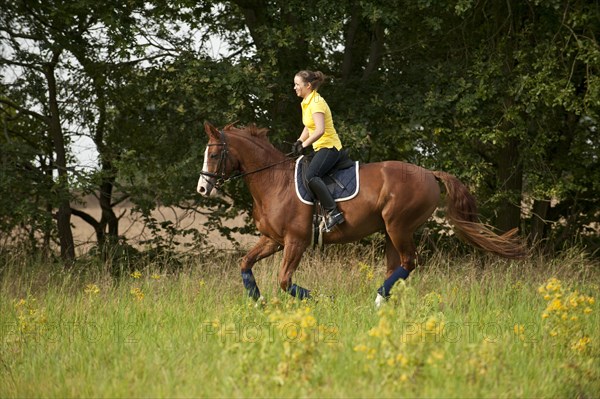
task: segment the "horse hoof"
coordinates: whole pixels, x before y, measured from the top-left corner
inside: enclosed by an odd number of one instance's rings
[[[256,301],[255,306],[255,308],[262,308],[266,306],[267,302],[265,298],[261,295]]]
[[[376,298],[375,301],[375,308],[378,309],[383,305],[386,301],[385,297],[378,293]]]

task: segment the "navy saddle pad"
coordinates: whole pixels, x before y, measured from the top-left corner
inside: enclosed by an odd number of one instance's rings
[[[355,197],[359,191],[359,162],[355,161],[352,166],[347,168],[338,170],[334,172],[333,176],[327,176],[323,179],[336,202],[346,201]],[[303,169],[306,165],[302,161],[305,156],[300,156],[296,162],[295,169],[295,187],[298,198],[304,203],[308,205],[314,205],[314,198],[309,188],[305,185],[303,177]]]

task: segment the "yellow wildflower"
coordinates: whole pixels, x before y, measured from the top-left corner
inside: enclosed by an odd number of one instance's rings
[[[155,273],[151,275],[151,278],[155,280],[160,280],[161,276],[158,274]]]
[[[520,334],[524,334],[524,325],[520,324],[515,324],[513,328],[515,334],[519,335]]]
[[[139,301],[143,300],[144,296],[145,296],[143,292],[140,288],[136,287],[133,287],[130,292],[135,299]]]
[[[99,293],[100,291],[100,290],[96,284],[87,284],[84,290],[84,293],[91,295],[95,295]]]
[[[438,305],[442,303],[443,302],[442,297],[439,293],[432,291],[424,296],[424,302],[429,305]]]
[[[572,344],[571,349],[578,352],[584,352],[589,344],[591,343],[591,339],[586,336],[581,338]]]
[[[131,277],[133,277],[135,279],[139,279],[142,275],[143,274],[139,271],[137,270],[132,273],[131,272]]]
[[[374,274],[373,267],[369,265],[362,262],[359,262],[359,270],[360,274],[364,276],[365,280],[365,281],[369,282],[374,279]]]
[[[562,303],[560,299],[556,298],[553,300],[548,305],[547,310],[550,311],[558,311],[563,309],[564,308]]]
[[[444,353],[441,351],[433,350],[427,359],[427,363],[432,365],[444,359]]]
[[[367,346],[363,344],[358,344],[360,345],[357,345],[352,349],[356,352],[365,352],[369,349],[368,348]]]
[[[439,360],[443,360],[444,358],[444,352],[442,351],[435,350],[433,351],[432,351],[431,355],[434,359]]]
[[[307,315],[301,319],[301,327],[304,328],[310,328],[315,326],[316,324],[316,320],[313,316],[309,315]]]
[[[541,286],[538,288],[538,292],[541,294],[545,294],[546,293],[546,289],[545,286]]]
[[[546,285],[545,289],[551,292],[554,291],[560,291],[561,289],[561,283],[559,279],[552,277],[554,278],[549,279]]]
[[[570,305],[575,308],[576,307],[577,307],[579,303],[577,299],[578,298],[573,297],[572,296],[569,300]]]
[[[376,358],[376,354],[377,354],[376,350],[373,348],[372,348],[368,351],[367,355],[367,359],[370,360],[372,360]]]
[[[22,298],[23,299],[21,299],[17,302],[15,304],[15,308],[18,308],[23,306],[27,304],[27,301],[26,300]]]
[[[434,318],[429,318],[426,323],[425,326],[425,327],[427,331],[434,331],[437,325],[437,320]]]
[[[399,352],[396,356],[396,357],[395,361],[401,365],[404,366],[408,365],[409,361],[407,357],[400,353]]]
[[[31,333],[35,333],[44,331],[47,320],[45,313],[45,308],[36,308],[36,299],[32,297],[28,297],[27,299],[21,299],[15,302],[15,307],[17,314],[18,324],[20,332],[28,334]]]
[[[368,331],[368,335],[374,337],[385,337],[390,335],[391,331],[389,323],[386,318],[382,318],[377,326],[373,328]]]

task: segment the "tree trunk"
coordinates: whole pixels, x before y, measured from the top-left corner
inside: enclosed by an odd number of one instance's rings
[[[356,39],[360,25],[360,15],[359,8],[355,7],[347,25],[345,35],[345,45],[343,61],[341,69],[342,79],[348,82],[351,78],[354,65],[354,50]]]
[[[362,79],[367,81],[377,70],[379,68],[384,51],[384,47],[385,37],[384,27],[380,21],[378,21],[373,24],[372,29],[370,48],[367,65],[364,71]]]
[[[46,65],[45,71],[48,87],[49,114],[48,126],[49,134],[52,139],[55,153],[56,154],[55,165],[58,175],[58,194],[59,200],[58,211],[56,215],[58,233],[60,245],[61,258],[66,261],[72,261],[75,257],[75,250],[73,237],[71,227],[71,218],[70,195],[68,181],[68,175],[65,144],[61,125],[60,118],[56,80],[54,73],[60,54],[60,50],[54,51],[52,61]]]
[[[100,224],[102,227],[102,231],[106,233],[104,236],[105,239],[101,247],[103,254],[111,250],[113,245],[115,245],[118,241],[118,219],[112,206],[113,183],[110,181],[106,181],[101,185],[99,201],[102,212]]]
[[[532,216],[530,238],[531,243],[535,244],[545,238],[546,220],[550,204],[550,200],[535,200],[533,205],[532,212]]]
[[[498,155],[497,187],[503,199],[498,209],[497,227],[504,232],[520,227],[521,215],[521,205],[523,185],[523,166],[519,147],[521,143],[517,137],[509,137],[506,144],[499,150]],[[495,45],[495,50],[502,51],[503,64],[502,69],[504,77],[508,81],[512,79],[516,64],[514,52],[517,45],[514,35],[521,29],[523,17],[519,8],[510,0],[505,3],[501,2],[494,3],[495,8],[496,24],[498,31],[506,29],[505,34],[506,40],[500,39]],[[512,97],[505,97],[503,106],[507,110],[513,109],[516,100]],[[502,124],[502,130],[509,133],[516,126],[507,118]]]
[[[112,155],[107,148],[105,144],[105,137],[107,114],[107,102],[106,97],[104,75],[103,71],[99,74],[92,72],[105,69],[96,67],[87,73],[94,78],[95,91],[97,96],[96,103],[99,115],[96,131],[94,135],[94,140],[100,156],[102,173],[102,180],[100,185],[99,202],[102,211],[100,223],[100,228],[102,233],[99,237],[98,245],[105,259],[111,252],[113,247],[118,241],[118,221],[112,205],[114,183],[116,173],[113,165]]]
[[[520,226],[521,207],[521,199],[523,180],[523,170],[518,145],[518,139],[511,139],[508,144],[499,151],[498,158],[498,169],[497,173],[498,189],[503,195],[504,199],[498,209],[497,227],[501,230],[505,232]]]

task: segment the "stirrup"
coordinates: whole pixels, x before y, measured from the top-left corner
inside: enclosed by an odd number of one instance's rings
[[[335,209],[327,214],[326,219],[326,223],[324,229],[325,232],[330,232],[333,227],[338,224],[344,223],[345,221],[345,217],[344,219],[343,213]]]

